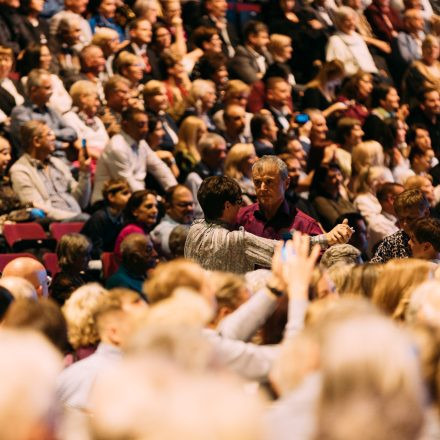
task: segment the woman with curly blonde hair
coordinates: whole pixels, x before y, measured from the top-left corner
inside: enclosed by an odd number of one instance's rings
[[[74,291],[70,297],[65,303],[62,310],[66,320],[68,328],[68,339],[74,350],[76,360],[82,359],[88,356],[94,352],[99,341],[99,338],[94,316],[99,306],[101,295],[107,290],[97,283],[91,283],[83,286]]]

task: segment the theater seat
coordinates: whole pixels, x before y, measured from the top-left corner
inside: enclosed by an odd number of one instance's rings
[[[72,223],[66,222],[64,223],[60,222],[52,222],[49,227],[52,237],[58,242],[63,235],[70,233],[80,233],[84,225],[84,222],[70,222]]]
[[[28,253],[6,253],[4,254],[0,254],[0,272],[3,272],[4,267],[11,261],[17,258],[24,257],[32,258],[37,260],[36,256],[32,254]]]
[[[3,228],[3,234],[10,249],[14,252],[19,252],[28,249],[38,249],[42,248],[52,250],[56,247],[56,241],[52,238],[48,238],[42,226],[37,223],[18,223],[16,224],[5,224]]]
[[[43,263],[47,271],[51,273],[50,274],[53,278],[59,271],[60,273],[61,269],[58,264],[58,258],[56,253],[50,253],[48,252],[43,254]]]
[[[103,252],[101,255],[102,267],[103,279],[106,280],[118,270],[119,266],[119,262],[117,259],[116,255],[112,252]]]

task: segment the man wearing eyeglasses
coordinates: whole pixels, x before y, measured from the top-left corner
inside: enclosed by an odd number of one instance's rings
[[[166,190],[177,184],[176,180],[170,169],[155,153],[148,145],[145,139],[148,132],[148,116],[141,110],[131,108],[124,111],[122,115],[122,131],[111,138],[97,162],[94,187],[92,195],[92,204],[102,199],[102,189],[105,182],[110,179],[122,178],[126,179],[132,191],[145,189],[145,180],[147,173],[151,172],[161,186]]]
[[[194,218],[194,209],[195,203],[191,191],[183,185],[176,185],[169,190],[166,195],[166,213],[158,225],[151,231],[150,236],[157,249],[166,257],[171,257],[172,253],[169,246],[169,241],[170,235],[174,228],[179,225],[191,225]]]

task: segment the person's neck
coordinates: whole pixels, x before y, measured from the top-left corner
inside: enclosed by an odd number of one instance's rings
[[[41,109],[43,109],[47,104],[47,102],[40,102],[31,100],[31,103],[37,107]]]
[[[262,54],[262,50],[261,48],[254,45],[248,42],[247,44],[246,42],[246,46],[247,46],[249,50],[250,48],[252,52],[253,51],[261,55]]]
[[[46,162],[49,156],[46,152],[42,152],[38,149],[30,152],[29,154],[32,158],[37,160],[41,162]]]
[[[269,205],[270,204],[262,205],[259,201],[259,206],[260,208],[263,212],[265,217],[269,220],[273,218],[284,201],[285,200],[279,200],[274,203]]]
[[[272,148],[273,144],[272,141],[267,138],[261,137],[263,138],[258,138],[258,141],[263,144],[269,146],[271,146]]]
[[[109,205],[108,208],[109,213],[113,216],[115,217],[119,216],[122,212],[123,209],[120,209],[116,207],[113,207]]]
[[[426,112],[426,111],[424,112],[427,118],[434,124],[436,124],[437,120],[437,115],[430,112]]]

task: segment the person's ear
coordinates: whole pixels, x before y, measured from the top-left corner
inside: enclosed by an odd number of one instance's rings
[[[284,184],[284,189],[287,190],[289,188],[291,179],[290,178],[289,176],[285,179]]]

